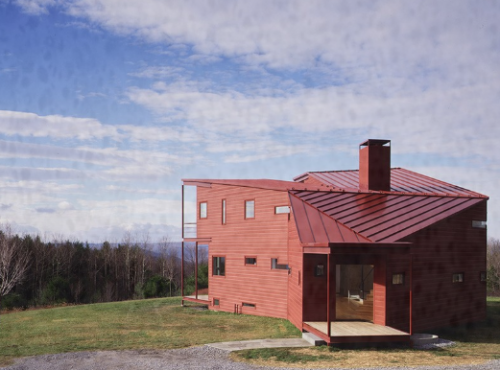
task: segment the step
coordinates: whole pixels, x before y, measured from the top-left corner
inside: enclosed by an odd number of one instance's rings
[[[307,332],[303,332],[302,334],[302,338],[311,344],[315,346],[327,345],[326,344],[326,342],[322,339],[312,333]]]

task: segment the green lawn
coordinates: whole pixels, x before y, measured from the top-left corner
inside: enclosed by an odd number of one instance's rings
[[[144,300],[54,308],[4,314],[0,316],[0,366],[9,363],[12,358],[42,354],[81,351],[139,349],[168,349],[185,347],[219,341],[239,340],[265,338],[296,337],[300,335],[299,331],[286,320],[244,315],[237,315],[180,307],[180,297]]]

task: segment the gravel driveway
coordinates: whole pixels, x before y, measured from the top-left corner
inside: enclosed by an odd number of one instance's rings
[[[2,369],[15,370],[114,370],[156,370],[185,369],[241,370],[254,369],[266,369],[270,370],[278,368],[260,367],[231,361],[228,357],[228,352],[206,346],[183,349],[159,351],[155,350],[123,351],[81,352],[39,356],[20,359],[13,365]],[[418,367],[419,370],[429,369],[450,370],[500,370],[500,360],[496,360],[484,365],[445,367]],[[393,368],[400,370],[402,368]]]

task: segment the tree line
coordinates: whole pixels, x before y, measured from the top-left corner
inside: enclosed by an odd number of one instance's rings
[[[500,239],[491,238],[488,243],[487,256],[487,280],[488,294],[495,296],[500,296]]]
[[[98,246],[93,246],[79,241],[59,240],[44,241],[38,236],[13,234],[7,226],[0,229],[0,306],[5,309],[45,306],[63,303],[74,304],[106,302],[157,297],[175,296],[180,294],[180,249],[166,237],[154,244],[147,233],[135,238],[128,234],[118,243],[105,242]],[[194,273],[196,256],[192,245],[185,247],[185,293],[190,294],[194,289]],[[199,288],[205,287],[206,255],[199,253]]]

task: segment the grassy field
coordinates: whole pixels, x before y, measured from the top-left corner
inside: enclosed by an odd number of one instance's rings
[[[4,314],[0,316],[0,366],[10,363],[13,358],[42,354],[78,351],[141,349],[168,349],[185,347],[212,342],[263,338],[296,337],[300,335],[299,331],[286,320],[214,312],[180,307],[180,297],[54,308]],[[342,350],[323,347],[296,349],[271,349],[244,351],[231,354],[235,360],[271,366],[304,367],[353,367],[443,365],[477,363],[500,358],[500,298],[488,298],[488,318],[485,322],[472,326],[449,329],[437,333],[443,338],[453,340],[458,344],[454,347],[435,351],[421,351],[409,349],[386,349]]]
[[[79,351],[141,349],[168,349],[185,347],[218,341],[253,339],[271,337],[296,337],[300,335],[299,331],[286,320],[197,310],[192,308],[187,309],[180,306],[180,298],[165,298],[144,300],[54,308],[4,314],[0,316],[0,366],[10,363],[13,358],[41,354]]]
[[[500,298],[489,298],[488,299],[488,320],[475,325],[463,326],[443,330],[433,333],[437,334],[442,338],[456,342],[456,346],[440,350],[426,351],[400,348],[386,349],[360,349],[356,350],[338,349],[326,347],[318,347],[299,349],[292,348],[278,349],[249,350],[237,352],[231,355],[234,360],[249,362],[257,365],[316,368],[321,367],[376,367],[399,366],[449,365],[460,364],[479,364],[494,359],[500,359]]]

